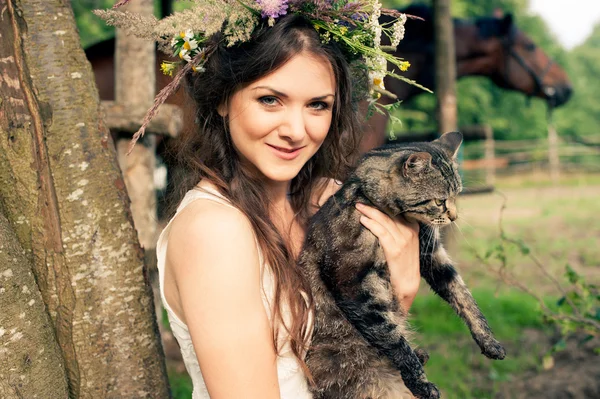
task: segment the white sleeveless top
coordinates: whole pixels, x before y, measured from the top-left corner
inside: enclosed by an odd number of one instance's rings
[[[173,217],[160,234],[157,244],[157,252],[160,292],[163,305],[166,310],[172,331],[179,344],[185,366],[193,382],[193,390],[192,399],[205,399],[210,397],[203,379],[187,325],[178,318],[167,302],[164,293],[164,272],[169,232],[172,221],[187,205],[196,200],[202,199],[214,201],[229,207],[234,207],[229,201],[214,189],[207,187],[196,187],[186,194]],[[281,349],[280,354],[277,359],[277,368],[281,399],[311,399],[312,395],[309,391],[304,374],[291,350],[288,337],[284,328],[280,328],[278,338]],[[258,248],[259,258],[261,266],[263,301],[269,320],[272,320],[272,314],[271,305],[274,294],[273,278],[269,268],[264,265],[261,254],[260,248]]]

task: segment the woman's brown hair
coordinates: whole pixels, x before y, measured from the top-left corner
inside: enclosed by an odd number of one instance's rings
[[[270,218],[268,198],[259,176],[241,163],[229,136],[226,120],[218,114],[217,105],[226,104],[236,91],[276,70],[297,54],[304,52],[329,60],[335,77],[336,89],[331,128],[322,146],[291,182],[290,193],[292,207],[300,224],[305,227],[310,214],[311,201],[324,189],[320,183],[326,178],[345,179],[358,153],[359,131],[356,102],[353,97],[352,82],[349,65],[335,42],[322,44],[316,31],[307,20],[296,15],[281,17],[273,27],[263,26],[255,30],[251,40],[234,47],[219,44],[205,65],[206,71],[199,74],[190,74],[187,78],[187,86],[196,106],[196,120],[198,131],[185,133],[178,142],[177,159],[183,171],[184,180],[177,184],[179,199],[202,179],[212,182],[231,203],[244,213],[251,223],[266,265],[273,273],[275,284],[275,293],[273,307],[273,340],[277,351],[278,326],[283,325],[289,332],[292,350],[306,374],[310,376],[302,357],[306,350],[310,332],[308,327],[309,315],[313,306],[309,287],[298,267],[290,246]],[[291,323],[287,326],[282,318],[282,304],[287,304],[291,313]],[[299,294],[300,290],[307,294],[308,300]],[[219,41],[218,35],[211,40]]]

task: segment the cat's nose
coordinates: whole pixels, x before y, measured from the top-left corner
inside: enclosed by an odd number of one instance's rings
[[[450,210],[448,212],[448,217],[452,223],[453,222],[457,219],[458,216],[456,211]]]

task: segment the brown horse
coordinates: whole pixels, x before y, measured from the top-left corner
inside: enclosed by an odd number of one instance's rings
[[[471,21],[454,19],[454,37],[456,45],[456,63],[457,77],[472,76],[487,76],[499,87],[521,92],[528,96],[533,96],[545,99],[549,105],[554,107],[562,105],[569,99],[572,89],[566,73],[523,33],[515,26],[511,14],[503,17],[484,17]],[[423,20],[409,19],[406,24],[406,36],[397,48],[396,55],[409,61],[412,65],[404,75],[431,89],[435,89],[434,37],[432,11],[426,6],[416,5],[400,11],[423,18]],[[114,40],[108,40],[92,46],[86,49],[86,54],[92,65],[101,100],[114,100]],[[362,151],[384,144],[386,136],[387,116],[376,114],[370,119],[362,145]],[[396,80],[386,81],[386,88],[405,101],[423,92],[420,88]],[[162,89],[170,80],[159,71],[160,61],[157,61],[157,90]],[[166,102],[189,106],[189,101],[185,101],[182,89]],[[193,121],[193,112],[185,112],[188,119],[185,124],[191,128]],[[159,53],[156,59],[161,60],[166,57]],[[390,103],[391,100],[383,98],[379,101]]]
[[[490,78],[494,84],[502,88],[520,92],[530,97],[538,97],[546,100],[551,107],[557,107],[567,102],[572,94],[572,87],[565,71],[551,59],[525,34],[515,26],[512,16],[510,14],[500,17],[481,17],[473,20],[453,19],[456,56],[456,74],[458,79],[468,76],[484,76]],[[417,16],[424,20],[408,19],[406,23],[406,35],[397,48],[395,55],[409,61],[412,65],[403,75],[435,91],[435,66],[433,14],[431,8],[421,5],[412,5],[400,11],[404,13]],[[379,146],[385,142],[388,117],[376,113],[369,121],[369,126],[364,138],[362,147],[363,151]],[[421,89],[398,80],[390,79],[385,81],[387,89],[405,101],[423,93]],[[391,103],[392,99],[382,98],[380,102]]]

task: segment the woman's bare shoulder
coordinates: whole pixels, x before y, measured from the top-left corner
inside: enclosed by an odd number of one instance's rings
[[[258,259],[258,255],[252,227],[247,217],[240,211],[230,206],[214,201],[206,199],[199,199],[192,202],[182,210],[172,222],[169,234],[169,245],[167,249],[167,258],[169,265],[173,267],[176,276],[192,272],[187,268],[194,268],[194,273],[203,270],[205,266],[214,262],[222,263],[234,268],[238,257],[250,260]],[[245,261],[238,267],[245,267],[249,261]],[[235,269],[228,272],[235,273]],[[189,259],[195,259],[191,263]]]

